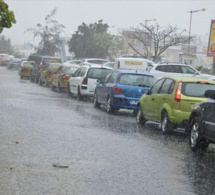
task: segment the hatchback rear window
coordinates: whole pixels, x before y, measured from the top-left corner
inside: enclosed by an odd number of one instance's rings
[[[206,90],[215,90],[215,85],[208,84],[194,83],[183,83],[182,88],[182,94],[187,96],[198,97],[205,97],[204,94]]]
[[[142,86],[146,86],[151,87],[154,83],[154,78],[150,76],[146,75],[134,74],[122,74],[119,80],[119,83],[125,85]]]
[[[101,79],[105,77],[108,73],[112,71],[112,69],[98,68],[90,68],[87,75],[88,78],[97,79]]]

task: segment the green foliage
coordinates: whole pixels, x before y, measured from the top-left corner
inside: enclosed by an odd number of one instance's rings
[[[60,34],[65,31],[63,30],[65,27],[65,26],[57,22],[54,18],[57,12],[57,10],[55,7],[45,18],[45,25],[43,26],[42,24],[38,23],[35,28],[30,28],[25,31],[26,32],[32,32],[34,38],[39,37],[40,39],[40,41],[37,50],[38,48],[37,53],[41,55],[54,55],[55,53],[56,52],[60,50],[59,48],[61,45],[63,41],[60,37]]]
[[[5,39],[5,36],[0,36],[0,53],[14,54],[12,53],[14,53],[13,48],[12,48],[10,39]]]
[[[202,64],[201,66],[196,67],[196,68],[199,72],[203,67]]]
[[[106,58],[109,54],[109,50],[112,45],[113,41],[113,36],[111,35],[107,32],[109,27],[108,24],[103,23],[103,20],[100,20],[96,23],[94,23],[87,25],[83,22],[82,25],[78,26],[78,30],[72,35],[72,37],[68,43],[69,47],[69,52],[74,53],[75,53],[76,58],[93,58],[91,57],[100,58]]]
[[[11,28],[12,24],[12,23],[16,23],[15,17],[13,11],[11,11],[8,9],[8,5],[3,1],[5,0],[0,0],[0,33],[2,33],[3,29],[6,28]]]

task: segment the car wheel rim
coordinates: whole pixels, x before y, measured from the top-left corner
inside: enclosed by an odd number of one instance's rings
[[[194,123],[191,130],[190,140],[191,142],[191,147],[194,147],[196,145],[198,137],[199,137],[198,126],[198,124],[196,123]]]
[[[165,132],[166,132],[167,126],[167,118],[166,114],[164,114],[162,122],[162,131]]]

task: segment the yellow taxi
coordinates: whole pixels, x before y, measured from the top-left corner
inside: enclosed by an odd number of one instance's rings
[[[62,64],[63,63],[50,63],[49,66],[44,67],[40,75],[39,81],[39,85],[43,85],[45,82],[45,86],[48,87],[50,84],[51,83],[52,75]]]
[[[33,61],[23,61],[20,66],[19,68],[19,72],[20,78],[21,79],[24,77],[26,77],[30,78],[30,71],[33,67],[34,63]]]
[[[81,65],[73,64],[69,65],[63,64],[57,69],[57,71],[53,73],[51,81],[51,89],[54,90],[55,90],[56,87],[58,90],[58,92],[62,92],[63,89],[67,89],[68,81],[68,80],[73,73],[74,75],[74,73],[80,66]]]

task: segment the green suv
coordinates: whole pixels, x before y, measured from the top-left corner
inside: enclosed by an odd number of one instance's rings
[[[178,127],[187,129],[190,114],[195,104],[199,102],[204,101],[207,99],[204,95],[206,90],[215,90],[215,81],[194,77],[196,76],[182,76],[178,77],[174,76],[167,76],[158,80],[151,88],[147,93],[143,94],[139,101],[137,105],[137,111],[136,120],[138,124],[143,124],[147,121],[151,121],[161,123],[161,131],[165,134],[173,129]]]

